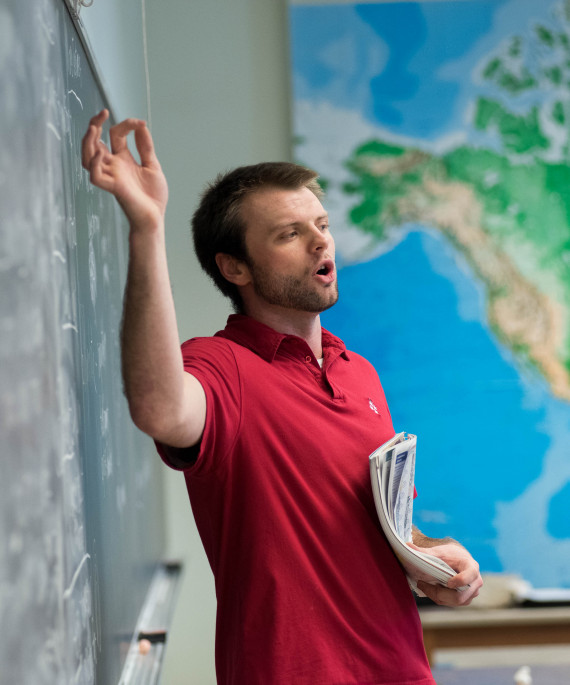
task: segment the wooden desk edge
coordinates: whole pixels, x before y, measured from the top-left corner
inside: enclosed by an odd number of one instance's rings
[[[477,647],[524,645],[570,644],[570,607],[534,608],[517,608],[508,609],[448,609],[428,608],[420,610],[424,636],[424,643],[429,662],[434,665],[434,650],[444,648]]]
[[[536,608],[523,608],[519,607],[496,609],[464,608],[466,609],[423,608],[418,611],[423,625],[431,627],[444,627],[478,625],[484,626],[501,624],[506,626],[519,624],[524,625],[535,623],[562,624],[566,623],[570,624],[570,607]]]

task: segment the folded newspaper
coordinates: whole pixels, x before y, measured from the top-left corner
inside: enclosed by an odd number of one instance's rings
[[[381,526],[396,555],[405,566],[415,568],[445,586],[450,578],[457,574],[445,561],[428,553],[421,552],[409,547],[406,543],[412,541],[412,520],[414,493],[415,460],[417,436],[401,432],[375,450],[369,457],[371,480],[375,504]],[[415,591],[418,592],[414,581],[410,578],[410,583]]]

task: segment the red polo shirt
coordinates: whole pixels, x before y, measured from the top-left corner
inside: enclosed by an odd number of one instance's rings
[[[218,683],[225,685],[319,685],[346,684],[435,685],[426,659],[417,609],[403,572],[379,528],[369,478],[368,454],[394,434],[388,407],[376,372],[364,358],[346,350],[341,340],[323,329],[324,362],[322,370],[304,339],[279,333],[247,317],[231,315],[226,328],[211,338],[192,339],[182,345],[185,369],[200,381],[208,398],[206,424],[196,463],[183,470],[197,526],[214,575],[217,595],[216,664]]]

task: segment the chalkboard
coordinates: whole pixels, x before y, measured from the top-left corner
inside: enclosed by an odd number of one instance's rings
[[[0,332],[0,433],[2,437],[2,473],[0,484],[0,685],[117,684],[141,607],[163,551],[161,468],[148,439],[131,424],[122,390],[118,341],[127,257],[127,226],[113,198],[91,187],[80,165],[80,142],[90,116],[107,105],[66,8],[61,0],[37,0],[32,3],[0,0]]]

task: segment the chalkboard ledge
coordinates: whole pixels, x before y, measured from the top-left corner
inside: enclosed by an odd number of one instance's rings
[[[160,673],[164,658],[168,628],[174,608],[176,594],[182,571],[182,563],[177,562],[165,562],[159,565],[150,584],[149,590],[138,621],[124,665],[119,685],[157,685],[160,680]]]

